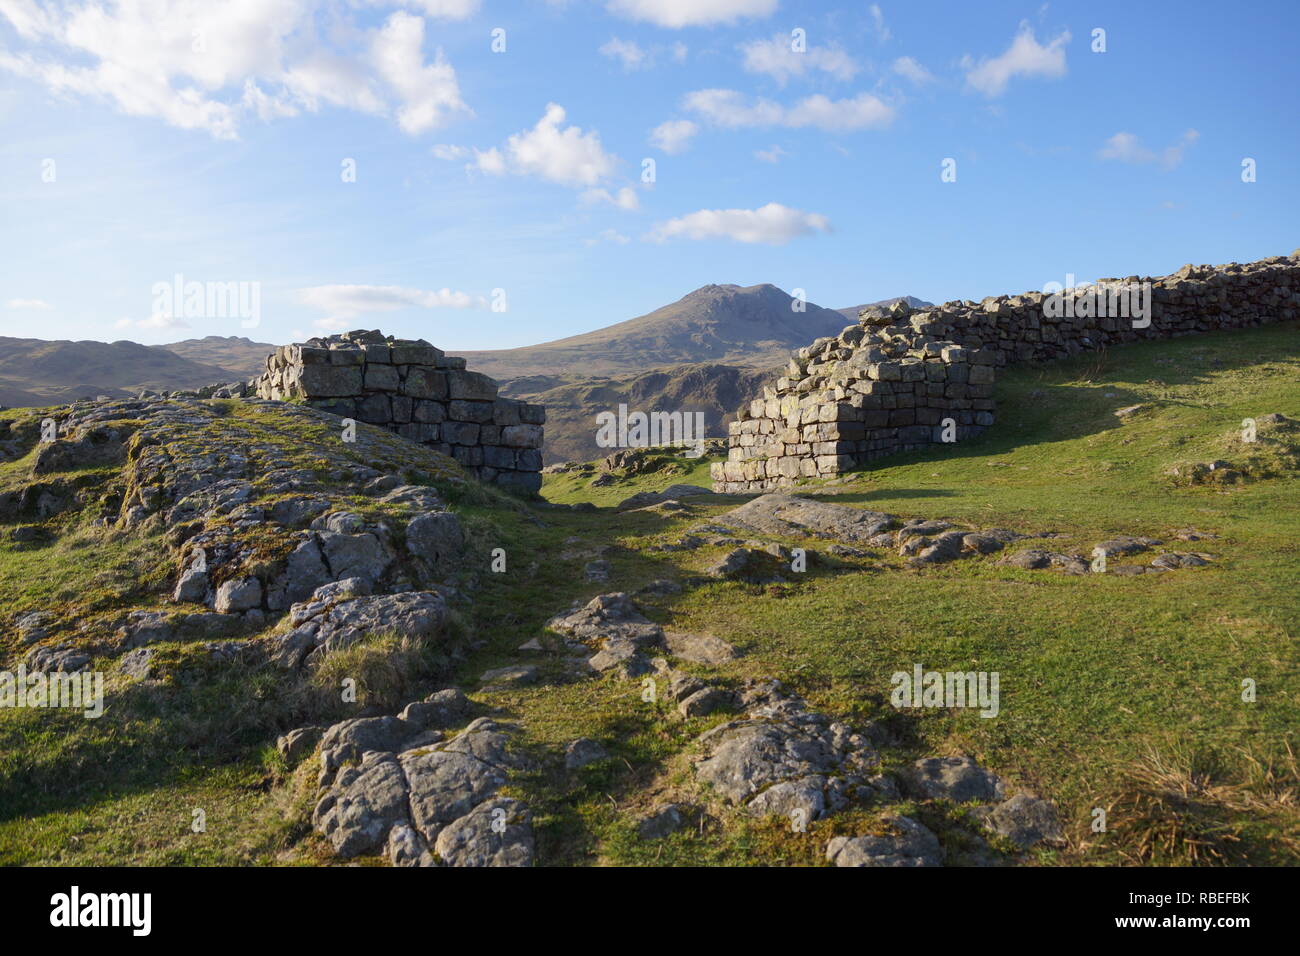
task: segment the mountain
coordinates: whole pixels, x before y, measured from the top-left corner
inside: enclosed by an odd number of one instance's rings
[[[217,366],[230,372],[229,380],[246,380],[261,374],[265,369],[265,358],[277,348],[274,344],[256,342],[242,336],[220,336],[213,335],[198,339],[190,339],[163,345],[158,347],[200,364]]]
[[[900,301],[904,301],[911,307],[915,309],[926,308],[932,308],[935,304],[912,296],[900,296],[851,307],[842,308],[835,310],[852,322],[856,322],[862,309],[874,306],[886,308]]]
[[[473,368],[501,380],[538,375],[549,376],[582,375],[625,376],[677,364],[741,365],[767,368],[783,364],[791,350],[804,346],[821,336],[838,334],[847,323],[839,312],[806,302],[804,311],[794,311],[792,297],[772,284],[743,287],[735,285],[707,285],[651,313],[593,331],[541,344],[514,349],[459,352]]]
[[[755,395],[778,374],[776,369],[758,369],[712,364],[687,364],[622,378],[606,377],[564,380],[553,376],[534,376],[512,380],[502,388],[502,394],[547,406],[544,459],[547,464],[568,460],[587,461],[610,453],[596,444],[597,414],[606,411],[617,413],[618,404],[627,404],[629,411],[704,412],[705,437],[725,437],[725,423],[733,418],[738,407]]]
[[[141,389],[176,390],[235,380],[243,377],[222,366],[198,361],[159,347],[150,347],[127,341],[108,343],[92,341],[53,341],[0,337],[0,404],[14,406],[57,404],[85,396],[111,395],[117,397],[132,396]]]

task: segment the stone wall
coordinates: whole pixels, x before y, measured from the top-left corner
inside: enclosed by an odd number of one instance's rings
[[[487,375],[467,370],[464,358],[451,357],[426,342],[393,339],[377,331],[358,331],[282,346],[267,358],[267,369],[253,384],[259,398],[300,402],[339,416],[383,427],[455,458],[481,481],[534,494],[541,486],[544,407],[498,396],[497,383]]]
[[[1077,289],[1072,314],[1059,314],[1043,292],[946,303],[919,311],[900,303],[887,311],[869,307],[836,338],[822,338],[795,352],[784,373],[729,424],[728,461],[712,465],[713,488],[721,492],[749,492],[787,486],[801,478],[834,475],[883,456],[944,441],[946,419],[949,439],[965,440],[994,424],[993,389],[997,368],[1013,363],[1046,361],[1129,342],[1251,326],[1300,317],[1300,252],[1240,265],[1186,266],[1170,276],[1100,280],[1131,287],[1150,282],[1149,326],[1136,328],[1132,317],[1114,317],[1117,303],[1109,302],[1101,318]]]

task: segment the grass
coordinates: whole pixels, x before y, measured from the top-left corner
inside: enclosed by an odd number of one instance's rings
[[[704,580],[676,595],[641,602],[654,620],[726,638],[745,654],[710,677],[725,684],[750,676],[779,676],[818,707],[859,725],[883,720],[902,742],[882,755],[888,767],[930,754],[969,753],[1014,784],[1051,798],[1062,810],[1069,841],[1064,848],[1031,852],[1037,864],[1295,864],[1300,846],[1300,779],[1293,754],[1300,707],[1296,647],[1299,522],[1293,433],[1261,427],[1257,444],[1241,442],[1241,420],[1275,412],[1300,419],[1300,355],[1294,322],[1261,329],[1148,343],[1041,367],[1008,369],[998,381],[998,424],[974,441],[886,459],[840,483],[806,485],[799,492],[908,517],[942,517],[980,526],[1058,532],[1051,549],[1080,551],[1117,534],[1148,535],[1216,557],[1209,567],[1127,578],[1012,569],[990,556],[914,571],[890,553],[815,569],[789,583],[764,586]],[[476,588],[463,625],[480,644],[454,678],[487,712],[517,723],[538,768],[511,783],[532,809],[543,864],[820,865],[827,838],[879,829],[878,808],[858,808],[793,833],[787,823],[745,820],[694,787],[691,741],[723,716],[682,721],[661,703],[643,703],[638,683],[613,678],[570,680],[548,662],[538,685],[478,694],[480,672],[529,657],[517,649],[571,602],[665,578],[693,581],[721,550],[651,551],[743,500],[733,495],[693,502],[685,515],[611,510],[628,495],[677,483],[709,484],[706,460],[591,487],[592,473],[549,474],[542,495],[554,503],[591,502],[598,510],[530,509],[470,490],[455,506],[475,538]],[[99,722],[0,712],[0,833],[0,862],[316,863],[328,859],[308,829],[310,770],[291,771],[264,755],[276,732],[306,721],[302,695],[276,674],[206,672],[174,649],[181,678],[161,687],[117,686]],[[59,600],[111,609],[152,589],[147,537],[79,547],[76,532],[45,549],[0,551],[0,571],[23,586],[0,589],[0,616]],[[1002,712],[992,721],[961,710],[893,711],[888,677],[917,663],[935,670],[998,670]],[[952,860],[971,861],[982,849],[965,807],[903,805],[941,833]],[[637,813],[670,799],[695,806],[690,827],[663,841],[639,841],[632,822]],[[1169,473],[1177,463],[1217,459],[1245,467],[1243,483],[1187,486]],[[373,672],[377,697],[433,689],[414,664]],[[562,770],[563,745],[580,735],[602,740],[611,756],[574,774]],[[587,583],[581,569],[598,556],[611,564],[610,583]],[[208,832],[199,840],[187,827],[192,806],[208,808]],[[506,573],[490,573],[486,556],[497,546],[506,550]],[[1169,538],[1184,527],[1218,536],[1191,544]],[[1105,833],[1090,827],[1099,808],[1107,814]],[[826,543],[788,538],[785,543],[823,549]],[[1121,420],[1116,409],[1143,406]]]

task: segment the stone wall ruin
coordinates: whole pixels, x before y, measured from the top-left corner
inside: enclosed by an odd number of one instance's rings
[[[997,368],[1014,363],[1047,361],[1123,343],[1252,326],[1300,317],[1300,249],[1291,254],[1244,264],[1185,266],[1170,276],[1098,280],[1130,289],[1148,284],[1150,312],[1136,323],[1130,314],[1117,316],[1113,300],[1102,310],[1084,306],[1086,299],[1076,296],[1076,308],[1062,310],[1042,292],[995,296],[979,301],[954,301],[916,311],[901,302],[887,310],[868,308],[836,338],[822,338],[795,352],[784,374],[729,423],[728,460],[710,466],[715,492],[750,492],[788,486],[804,478],[836,475],[880,457],[944,441],[945,419],[958,441],[973,437],[994,423],[993,389]]]
[[[535,494],[540,489],[545,407],[499,396],[497,382],[486,375],[467,370],[464,358],[452,357],[424,341],[399,340],[378,331],[356,331],[279,347],[266,360],[266,370],[253,384],[258,398],[300,402],[335,415],[383,427],[452,457],[480,480],[512,490]]]

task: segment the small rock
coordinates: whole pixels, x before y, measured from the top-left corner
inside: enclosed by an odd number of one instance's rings
[[[480,677],[480,682],[498,688],[531,684],[536,682],[539,672],[537,667],[532,665],[510,665],[484,672]]]
[[[681,812],[676,804],[669,804],[653,810],[637,820],[637,831],[640,838],[644,840],[657,840],[668,836],[682,827],[685,821]]]
[[[882,819],[898,831],[898,835],[884,836],[838,837],[828,841],[826,858],[840,867],[916,867],[941,865],[943,853],[936,836],[920,823],[906,816],[890,816]]]
[[[608,757],[608,753],[600,743],[590,738],[577,738],[567,745],[565,755],[565,766],[567,770],[573,771]]]
[[[944,799],[956,802],[1001,800],[1003,796],[1004,786],[999,777],[981,767],[971,757],[935,757],[917,760],[905,775],[905,780],[914,792],[927,799]]]
[[[663,633],[665,646],[672,655],[687,661],[700,664],[719,665],[735,659],[738,655],[735,647],[726,641],[711,635],[689,633],[665,629]]]
[[[975,808],[974,814],[986,827],[1024,848],[1043,842],[1058,844],[1065,842],[1056,809],[1050,802],[1022,793],[996,806]]]
[[[279,753],[290,766],[294,765],[313,752],[324,734],[324,728],[315,725],[297,728],[288,732],[277,739],[276,746]]]

